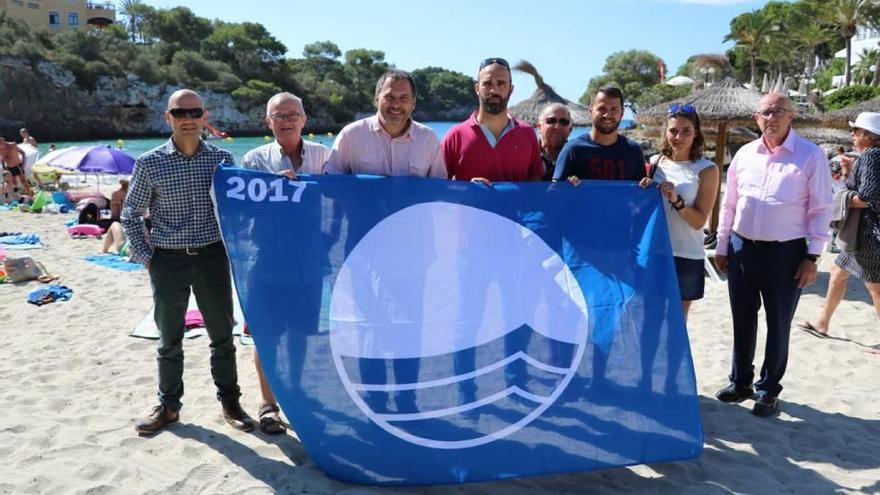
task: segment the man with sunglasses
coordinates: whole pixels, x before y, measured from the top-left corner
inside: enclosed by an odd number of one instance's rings
[[[241,431],[252,431],[255,422],[241,409],[233,335],[233,306],[229,264],[210,196],[213,171],[220,163],[234,164],[230,153],[200,139],[207,118],[202,99],[193,90],[181,89],[170,96],[165,117],[172,130],[172,136],[167,142],[141,155],[136,161],[128,193],[125,199],[121,220],[130,243],[131,260],[144,264],[149,271],[154,301],[154,316],[160,335],[157,355],[159,390],[159,404],[153,408],[149,416],[136,422],[135,429],[141,435],[151,435],[178,421],[183,391],[183,345],[184,322],[191,290],[194,294],[206,325],[211,346],[211,371],[225,421]],[[151,229],[148,236],[143,215],[149,210],[151,218]]]
[[[495,181],[525,181],[540,180],[543,174],[540,147],[531,126],[515,119],[507,113],[508,102],[514,89],[508,62],[501,58],[488,58],[481,62],[476,83],[474,89],[479,99],[479,109],[467,120],[451,128],[443,139],[442,146],[449,177],[460,180],[467,180],[489,184]]]
[[[569,109],[562,103],[550,103],[542,109],[537,125],[540,136],[541,156],[544,166],[544,174],[541,180],[548,181],[552,180],[558,157],[572,130],[572,121]]]
[[[786,370],[791,323],[802,289],[815,282],[817,271],[817,262],[829,237],[829,225],[832,215],[832,192],[830,172],[825,154],[817,145],[797,135],[791,127],[794,115],[790,101],[785,95],[773,92],[762,97],[754,115],[763,136],[739,149],[728,168],[726,194],[721,206],[715,263],[721,272],[727,272],[734,337],[730,383],[715,394],[722,402],[737,402],[754,397],[753,414],[770,417],[778,411],[778,397],[783,387],[779,384]],[[767,336],[764,361],[758,382],[753,383],[758,314],[763,301],[767,320]]]
[[[375,105],[378,111],[375,115],[349,124],[340,131],[328,158],[324,171],[329,174],[368,174],[390,176],[446,177],[446,168],[441,155],[439,141],[432,129],[411,119],[418,95],[415,82],[409,73],[399,70],[389,70],[380,77],[375,88]]]
[[[579,137],[567,143],[561,152],[554,173],[553,180],[568,180],[575,184],[580,180],[625,180],[638,181],[646,176],[644,153],[637,143],[617,132],[624,113],[624,98],[621,90],[613,86],[602,86],[591,95],[590,111],[593,122],[590,133]]]

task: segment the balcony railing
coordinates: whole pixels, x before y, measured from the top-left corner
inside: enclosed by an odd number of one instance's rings
[[[87,2],[86,5],[87,9],[100,10],[108,10],[115,11],[115,5],[111,2],[104,3],[94,2]]]

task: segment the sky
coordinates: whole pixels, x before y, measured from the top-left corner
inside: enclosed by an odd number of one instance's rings
[[[232,22],[259,22],[288,48],[288,57],[300,58],[304,44],[327,40],[337,43],[341,51],[362,48],[384,51],[386,61],[403,70],[437,66],[475,76],[481,59],[501,56],[513,64],[520,60],[531,61],[547,82],[564,97],[576,102],[586,89],[589,79],[601,73],[606,58],[614,52],[635,49],[649,50],[666,62],[669,72],[673,73],[692,55],[699,53],[722,53],[734,44],[722,42],[732,17],[764,6],[768,0],[506,0],[446,0],[442,1],[398,0],[337,0],[322,2],[267,0],[233,1],[203,0],[188,1],[144,0],[146,4],[161,8],[168,8],[184,5],[201,17]],[[536,88],[532,77],[514,72],[512,104],[529,97]]]

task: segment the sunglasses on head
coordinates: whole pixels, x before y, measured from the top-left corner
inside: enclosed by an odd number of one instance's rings
[[[479,70],[481,70],[487,66],[494,64],[498,64],[510,70],[510,65],[505,59],[501,58],[494,57],[485,59],[480,63]]]
[[[170,115],[177,119],[196,119],[201,118],[204,114],[204,109],[200,108],[174,108],[169,110]]]
[[[695,113],[696,111],[692,105],[688,104],[673,104],[668,109],[668,114],[681,113]]]
[[[544,123],[548,125],[554,125],[558,123],[559,125],[563,126],[567,126],[571,124],[571,120],[566,118],[558,118],[550,117],[552,118],[548,118],[544,119]]]

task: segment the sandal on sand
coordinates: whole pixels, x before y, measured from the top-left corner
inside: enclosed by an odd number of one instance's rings
[[[802,321],[796,325],[802,330],[810,334],[820,338],[828,338],[827,332],[823,332],[817,328],[811,323],[808,321]]]
[[[280,411],[279,407],[275,404],[267,404],[260,407],[259,412],[259,423],[261,431],[267,434],[283,434],[286,430],[286,425],[281,420],[279,415]]]

